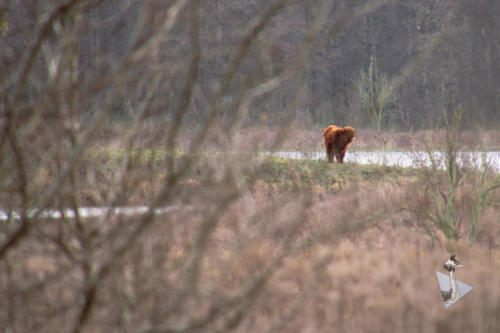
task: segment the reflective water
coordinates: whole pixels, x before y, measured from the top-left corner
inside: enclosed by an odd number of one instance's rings
[[[431,166],[433,158],[439,168],[445,168],[445,155],[441,152],[432,152],[432,159],[427,152],[418,151],[348,151],[343,162],[349,163],[364,164],[375,164],[391,166],[406,167],[416,167]],[[482,168],[485,161],[495,172],[500,172],[500,151],[491,151],[489,152],[460,152],[457,159],[460,166],[467,166],[475,168]],[[326,160],[326,153],[322,151],[304,152],[292,151],[279,151],[271,155],[283,158],[298,159],[305,159]]]
[[[147,206],[137,206],[135,207],[116,207],[112,208],[106,207],[80,207],[77,212],[79,217],[81,218],[100,217],[108,214],[113,215],[124,215],[129,216],[147,213],[149,209]],[[75,218],[76,216],[75,210],[68,208],[60,210],[52,209],[46,209],[37,214],[38,210],[32,209],[27,211],[27,218],[32,217],[36,215],[40,218],[53,218],[57,219],[62,218]],[[4,210],[0,210],[0,221],[5,221],[9,219],[20,219],[20,214],[17,212],[9,212]],[[154,214],[164,214],[172,211],[175,207],[166,207],[164,208],[160,208],[154,209]]]

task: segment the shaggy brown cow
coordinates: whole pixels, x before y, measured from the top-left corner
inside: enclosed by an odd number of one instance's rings
[[[343,163],[344,157],[350,143],[354,140],[355,134],[354,128],[347,126],[343,128],[331,125],[324,129],[323,133],[325,146],[328,159],[329,163],[333,163],[335,157],[339,163]]]

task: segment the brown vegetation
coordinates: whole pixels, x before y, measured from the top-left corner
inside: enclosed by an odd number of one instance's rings
[[[430,142],[435,148],[440,149],[446,146],[446,130],[441,128],[433,130],[419,130],[411,132],[385,131],[378,132],[371,129],[356,128],[356,140],[351,144],[350,149],[359,150],[406,150],[410,151],[419,150],[426,150],[422,140]],[[240,129],[233,139],[232,146],[236,149],[243,152],[258,151],[267,151],[271,150],[279,132],[279,126],[248,126]],[[286,133],[282,133],[282,142],[279,149],[290,151],[324,150],[324,140],[321,127],[307,127],[293,122]],[[463,129],[461,137],[461,147],[465,150],[500,151],[500,130],[488,130],[479,128],[475,130]],[[101,132],[97,146],[102,148],[121,149],[126,148],[119,134],[128,132],[134,127],[126,123],[114,125]],[[136,139],[147,144],[155,143],[160,146],[164,129],[161,125],[164,120],[156,119],[146,126],[146,130],[138,135]],[[219,126],[212,133],[208,133],[208,138],[204,144],[204,149],[217,150],[224,145],[225,138]],[[189,132],[193,130],[195,126],[189,126],[179,134],[178,148],[184,150],[188,148],[189,142]]]
[[[179,194],[179,200],[188,195],[191,201],[168,214],[157,216],[126,253],[114,260],[109,272],[98,283],[92,310],[85,326],[87,332],[120,328],[131,331],[193,330],[198,331],[234,330],[247,332],[262,331],[388,331],[427,332],[467,328],[473,331],[488,331],[500,324],[495,314],[500,306],[500,281],[496,272],[500,267],[500,229],[493,213],[482,219],[485,235],[478,243],[433,238],[413,215],[399,208],[414,199],[414,192],[420,192],[417,181],[390,184],[374,180],[364,183],[352,180],[342,188],[317,186],[301,190],[258,182],[219,212],[216,224],[211,225],[211,215],[219,210],[207,199],[211,192],[191,192],[187,183]],[[110,215],[76,224],[70,219],[40,221],[21,245],[12,250],[2,263],[2,308],[8,309],[0,318],[4,326],[20,331],[51,331],[56,327],[62,331],[69,331],[78,312],[82,294],[90,293],[85,269],[80,263],[92,258],[88,269],[92,270],[108,261],[110,252],[122,246],[125,238],[133,233],[136,218]],[[473,291],[447,311],[442,304],[435,275],[450,252],[457,253],[464,265],[457,278],[474,286]],[[198,226],[210,227],[208,236]]]

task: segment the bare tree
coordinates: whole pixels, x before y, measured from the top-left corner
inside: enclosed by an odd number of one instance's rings
[[[377,132],[380,132],[383,121],[387,116],[388,113],[395,111],[396,94],[391,82],[384,73],[381,73],[377,65],[376,59],[373,55],[370,60],[370,63],[367,71],[361,71],[359,76],[355,82],[360,100],[362,109],[371,116],[372,116],[375,121]]]
[[[248,8],[256,15],[234,32],[230,61],[224,62],[222,72],[209,78],[206,64],[217,50],[218,39],[205,30],[214,18],[229,14],[218,3],[180,0],[163,3],[152,1],[68,1],[7,3],[10,21],[26,19],[26,28],[6,32],[10,42],[2,52],[2,92],[0,145],[1,195],[0,277],[2,288],[2,308],[10,309],[0,315],[0,326],[11,331],[92,331],[98,328],[128,331],[225,331],[243,327],[250,331],[257,309],[265,305],[274,278],[287,258],[317,244],[301,232],[312,203],[307,190],[301,194],[286,193],[270,200],[255,199],[245,179],[258,170],[261,159],[210,155],[211,142],[223,142],[227,151],[235,149],[239,132],[258,97],[285,87],[294,96],[284,112],[283,125],[271,147],[278,147],[295,115],[311,53],[320,46],[326,30],[333,39],[356,12],[348,5],[341,20],[332,24],[328,18],[333,6],[327,1],[316,3],[279,0]],[[282,69],[240,79],[263,65],[250,56],[272,32],[271,26],[290,9],[306,7],[318,18],[303,27],[299,51]],[[265,327],[271,330],[286,326],[286,320],[297,312],[313,289],[307,288]],[[311,263],[311,281],[315,281],[329,262],[327,256]],[[211,92],[208,98],[200,93],[207,83]]]

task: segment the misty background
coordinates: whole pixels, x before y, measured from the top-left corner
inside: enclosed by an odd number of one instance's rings
[[[394,95],[381,125],[383,129],[402,130],[428,129],[442,126],[442,112],[463,105],[465,127],[496,128],[499,123],[498,111],[500,103],[500,2],[492,0],[469,1],[453,0],[403,1],[372,1],[373,10],[357,11],[367,1],[335,1],[329,6],[326,21],[311,44],[311,53],[300,84],[300,95],[296,104],[296,121],[304,126],[334,124],[374,127],[373,118],[363,109],[357,84],[361,72],[368,72],[370,64],[394,86]],[[190,41],[189,11],[180,11],[179,18],[166,34],[161,31],[173,1],[102,1],[82,3],[83,11],[70,20],[61,19],[56,26],[62,31],[70,25],[76,26],[72,40],[77,54],[75,83],[80,90],[99,89],[99,94],[90,99],[79,97],[78,114],[83,117],[97,109],[110,88],[100,79],[114,75],[117,66],[127,58],[129,51],[146,42],[154,33],[156,45],[134,62],[120,96],[114,104],[111,115],[114,120],[126,121],[131,119],[141,100],[148,92],[151,80],[157,80],[158,89],[152,97],[149,113],[167,120],[171,119],[180,101],[193,52]],[[195,122],[206,113],[226,70],[248,30],[262,11],[271,6],[274,2],[226,0],[206,0],[199,3],[199,60],[198,79],[185,117],[188,122]],[[249,54],[242,62],[231,81],[231,87],[220,96],[224,109],[220,116],[225,122],[230,121],[242,87],[250,88],[283,72],[305,46],[305,29],[318,18],[314,1],[285,1],[281,9],[276,12],[249,47]],[[3,100],[13,91],[20,64],[38,36],[33,33],[60,1],[4,1],[0,5],[0,67],[2,74],[0,85]],[[276,125],[283,121],[286,108],[293,100],[292,79],[278,87],[255,98],[251,105],[251,111],[245,120],[245,125]],[[54,71],[63,59],[49,46],[51,37],[35,63],[29,85],[22,88],[23,112],[30,113],[30,99],[45,93]],[[59,111],[54,109],[50,112],[54,118]],[[97,77],[102,85],[97,88]]]

